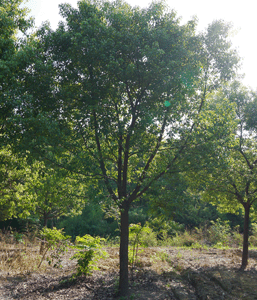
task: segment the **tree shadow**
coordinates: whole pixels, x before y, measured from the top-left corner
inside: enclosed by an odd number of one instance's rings
[[[172,299],[186,299],[190,300],[199,299],[213,300],[230,299],[257,299],[257,269],[247,269],[243,272],[238,272],[238,268],[230,268],[221,265],[213,267],[204,267],[196,269],[190,268],[182,269],[178,271],[174,267],[169,271],[165,271],[160,274],[150,269],[138,268],[134,276],[130,277],[129,294],[128,299],[146,300],[149,299],[161,300]],[[28,300],[35,299],[52,299],[82,299],[99,299],[104,300],[119,299],[116,295],[118,287],[118,272],[95,272],[92,276],[82,277],[72,280],[70,276],[35,275],[30,278],[20,277],[15,278],[11,277],[7,277],[8,283],[6,286],[12,296],[12,299],[24,299]]]

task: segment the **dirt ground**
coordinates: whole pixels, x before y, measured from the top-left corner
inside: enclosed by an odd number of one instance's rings
[[[172,248],[146,248],[139,256],[137,265],[130,277],[130,294],[128,299],[143,300],[151,299],[160,300],[176,299],[181,300],[204,300],[239,299],[252,300],[257,299],[257,251],[250,250],[249,267],[243,272],[239,272],[241,254],[241,250],[199,249],[186,250],[170,247]],[[74,281],[69,280],[74,268],[74,261],[69,260],[68,254],[65,258],[62,270],[49,268],[44,271],[25,274],[18,274],[6,273],[0,270],[0,300],[22,299],[26,300],[57,299],[82,300],[115,299],[118,283],[118,248],[108,248],[109,257],[99,263],[100,271],[95,271],[91,277],[81,277]]]

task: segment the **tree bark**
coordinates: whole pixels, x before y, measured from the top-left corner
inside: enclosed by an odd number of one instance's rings
[[[119,296],[127,296],[128,294],[128,287],[129,283],[128,276],[128,254],[129,232],[129,205],[127,201],[124,201],[124,202],[121,209],[121,223],[120,244],[120,268],[119,289]]]
[[[244,224],[243,241],[243,246],[242,261],[240,269],[240,270],[244,271],[248,264],[248,251],[249,243],[248,244],[249,237],[249,219],[250,207],[250,203],[246,202],[244,206],[245,213],[244,220]]]

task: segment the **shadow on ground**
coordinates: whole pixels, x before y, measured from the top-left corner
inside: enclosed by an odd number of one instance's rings
[[[188,251],[168,249],[168,267],[157,270],[153,268],[153,264],[147,268],[147,264],[134,270],[134,276],[130,278],[130,292],[128,300],[146,300],[150,299],[159,300],[177,299],[178,300],[208,300],[237,299],[252,300],[257,299],[257,270],[256,265],[257,257],[256,252],[250,252],[251,262],[248,269],[243,272],[239,272],[240,253],[228,251],[209,250],[205,252],[196,250]],[[34,274],[17,277],[9,277],[1,278],[4,298],[0,298],[5,300],[10,299],[39,300],[43,299],[94,300],[106,300],[119,299],[115,295],[117,291],[118,283],[118,271],[110,270],[112,271],[98,271],[89,277],[81,277],[75,280],[71,281],[69,276],[62,274],[62,270],[58,273]],[[231,261],[235,261],[234,266]],[[208,260],[211,264],[207,265]]]

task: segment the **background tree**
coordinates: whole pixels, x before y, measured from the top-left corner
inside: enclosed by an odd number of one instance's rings
[[[211,220],[215,221],[220,215],[215,206],[202,200],[199,191],[191,188],[190,178],[187,177],[187,173],[190,172],[190,165],[184,173],[166,174],[152,185],[144,197],[149,200],[150,214],[157,217],[162,216],[166,219],[174,221],[184,225],[188,229],[198,228],[209,224]],[[192,172],[195,172],[196,167],[194,167]]]
[[[257,94],[248,90],[238,82],[235,82],[230,85],[224,87],[223,90],[213,95],[213,100],[216,106],[218,102],[223,103],[227,99],[233,104],[235,109],[234,118],[238,123],[231,135],[230,141],[222,144],[214,144],[209,153],[211,159],[206,167],[197,174],[196,181],[204,185],[205,190],[202,196],[207,200],[218,205],[220,212],[230,212],[234,213],[238,212],[241,206],[244,210],[244,234],[243,249],[241,269],[244,270],[248,262],[248,242],[250,214],[254,207],[257,197],[257,171],[256,164],[257,160],[256,151],[256,136],[255,117],[251,112],[255,110]],[[221,116],[217,114],[217,119]]]
[[[170,170],[179,170],[182,155],[189,145],[191,135],[208,92],[233,76],[238,59],[228,40],[229,27],[222,22],[216,22],[210,25],[206,33],[196,37],[194,20],[181,27],[174,12],[167,9],[163,3],[153,3],[147,9],[133,8],[124,2],[102,3],[80,1],[76,10],[67,4],[61,6],[61,15],[66,19],[65,23],[61,23],[54,33],[45,25],[37,34],[38,43],[35,47],[35,60],[25,76],[24,87],[27,93],[31,95],[30,101],[20,106],[18,112],[21,116],[22,132],[22,141],[35,153],[61,167],[95,180],[103,180],[109,201],[119,209],[121,221],[120,260],[120,276],[119,289],[120,295],[126,295],[128,291],[128,244],[129,210],[133,201],[140,198],[154,182]]]
[[[33,198],[34,206],[34,212],[43,222],[43,226],[47,227],[48,220],[59,218],[61,216],[68,216],[80,214],[85,203],[85,190],[80,182],[74,178],[71,177],[66,171],[58,169],[56,170],[39,162],[35,162],[32,167],[32,172],[33,176],[30,181],[28,190]]]
[[[31,169],[25,158],[19,158],[12,153],[10,147],[7,147],[0,149],[0,212],[0,221],[3,221],[13,217],[19,217],[24,218],[30,215],[31,211],[33,207],[33,199],[29,193],[28,190],[29,183],[32,175],[31,173]]]

